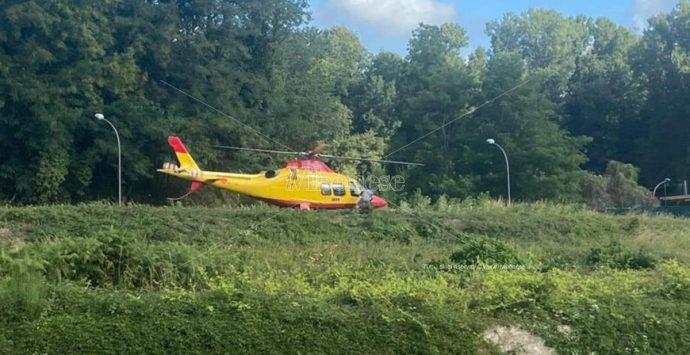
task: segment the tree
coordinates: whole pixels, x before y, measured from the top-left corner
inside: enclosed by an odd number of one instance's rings
[[[639,119],[640,109],[645,99],[643,90],[628,61],[629,50],[636,44],[638,39],[632,32],[614,24],[609,19],[599,18],[593,24],[591,30],[591,43],[584,55],[577,58],[575,71],[568,83],[568,93],[565,107],[567,115],[565,125],[573,134],[589,136],[593,139],[586,149],[589,161],[586,167],[595,171],[604,172],[610,159],[639,162],[635,141],[644,134]]]
[[[0,168],[0,195],[21,202],[43,203],[67,200],[82,195],[92,180],[97,159],[103,152],[94,147],[91,138],[84,138],[83,133],[93,125],[90,118],[97,107],[103,104],[105,99],[126,96],[137,90],[141,73],[126,53],[114,53],[110,49],[114,41],[107,21],[101,22],[105,15],[97,4],[83,3],[71,7],[62,2],[44,1],[23,2],[10,1],[0,4],[0,87],[3,93],[0,99],[0,150],[11,152]]]
[[[582,181],[584,201],[592,208],[596,210],[602,211],[608,208],[629,208],[651,206],[655,205],[657,201],[646,188],[638,185],[638,179],[639,169],[630,164],[627,164],[616,161],[609,161],[604,175],[599,175],[588,173]]]
[[[487,26],[487,33],[491,38],[492,49],[495,54],[503,51],[519,53],[526,62],[531,74],[543,87],[547,91],[554,102],[558,102],[565,92],[567,81],[575,70],[576,59],[582,54],[589,43],[588,24],[589,20],[584,17],[566,18],[553,10],[531,9],[519,16],[512,13],[505,15],[502,20],[490,22]]]
[[[453,24],[445,24],[440,26],[422,25],[414,31],[409,46],[409,51],[399,82],[397,111],[402,125],[392,142],[389,152],[398,158],[422,162],[426,165],[424,169],[413,169],[408,172],[406,188],[411,191],[421,188],[423,192],[437,197],[444,192],[452,196],[471,194],[471,183],[456,174],[457,151],[462,151],[464,144],[457,133],[458,126],[444,126],[470,109],[471,101],[479,83],[472,80],[464,59],[460,55],[459,50],[468,43],[463,28]],[[428,133],[433,131],[433,135],[425,137]]]
[[[278,61],[273,55],[279,44],[292,36],[307,18],[305,1],[280,0],[240,2],[232,1],[181,1],[145,2],[133,0],[99,3],[59,1],[3,2],[0,6],[0,100],[0,148],[13,152],[0,168],[0,197],[21,202],[75,201],[110,196],[116,187],[112,182],[116,166],[111,132],[93,121],[93,112],[102,111],[114,121],[123,139],[124,173],[127,195],[140,200],[157,191],[158,184],[154,184],[153,169],[167,154],[165,135],[182,134],[194,141],[201,163],[217,163],[220,153],[208,149],[211,143],[233,143],[256,131],[245,127],[250,124],[255,127],[268,122],[263,117],[274,117],[264,103],[272,96],[271,87],[273,67]],[[162,80],[178,87],[228,115],[219,114],[164,85]]]
[[[486,98],[496,97],[510,89],[518,87],[514,92],[482,110],[478,112],[472,121],[466,121],[464,125],[472,125],[473,129],[468,127],[467,131],[473,134],[467,139],[472,150],[477,152],[470,169],[483,176],[478,182],[478,191],[490,191],[494,194],[504,194],[505,170],[499,154],[486,145],[485,139],[491,137],[501,144],[507,152],[510,160],[514,195],[516,199],[533,200],[546,198],[551,199],[570,200],[577,199],[580,192],[578,186],[582,173],[579,166],[587,160],[581,150],[587,139],[580,137],[573,137],[558,125],[557,107],[541,89],[538,84],[525,81],[529,73],[519,53],[511,52],[494,53],[488,63],[482,90]]]
[[[690,84],[690,3],[684,0],[669,14],[664,14],[649,20],[649,28],[631,54],[632,65],[643,86],[647,93],[647,98],[641,110],[641,117],[645,134],[639,148],[642,180],[645,184],[652,184],[664,177],[681,180],[690,175],[690,143],[687,138],[690,134]]]

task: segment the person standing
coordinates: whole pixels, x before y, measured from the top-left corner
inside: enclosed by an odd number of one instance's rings
[[[372,204],[371,204],[373,196],[373,193],[370,189],[364,188],[357,203],[356,208],[357,209],[361,211],[367,211],[371,210]]]

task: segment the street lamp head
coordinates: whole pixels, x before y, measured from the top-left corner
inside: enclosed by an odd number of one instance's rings
[[[664,182],[669,182],[672,180],[670,178],[666,178],[665,177]]]
[[[485,141],[489,144],[495,144],[495,140],[491,138],[490,138]]]
[[[105,118],[103,114],[101,113],[96,113],[94,116],[95,118],[99,120],[103,120]]]

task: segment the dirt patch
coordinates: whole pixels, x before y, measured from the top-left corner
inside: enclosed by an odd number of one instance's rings
[[[12,235],[12,231],[8,228],[4,227],[0,227],[0,238],[10,238]]]
[[[18,233],[7,227],[0,227],[0,245],[5,246],[16,248],[22,248],[25,244],[22,238],[20,238]]]
[[[543,339],[519,328],[515,327],[496,326],[487,330],[482,334],[482,338],[487,342],[497,346],[502,352],[514,354],[547,355],[556,354],[555,350],[546,346]]]

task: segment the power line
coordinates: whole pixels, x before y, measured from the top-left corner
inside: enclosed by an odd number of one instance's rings
[[[528,83],[530,80],[528,79],[517,85],[492,98],[486,101],[480,105],[473,108],[469,111],[456,118],[429,132],[409,143],[400,148],[399,148],[392,152],[387,154],[384,158],[386,158],[393,154],[398,152],[423,139],[443,128],[467,116],[472,114],[478,110],[504,96]]]
[[[288,146],[269,137],[262,134],[258,131],[252,127],[227,114],[204,101],[177,87],[163,80],[158,80],[162,83],[170,87],[184,95],[200,103],[210,109],[238,123],[244,127],[254,132],[260,137],[265,139],[269,142],[277,144],[287,149],[294,150]]]

